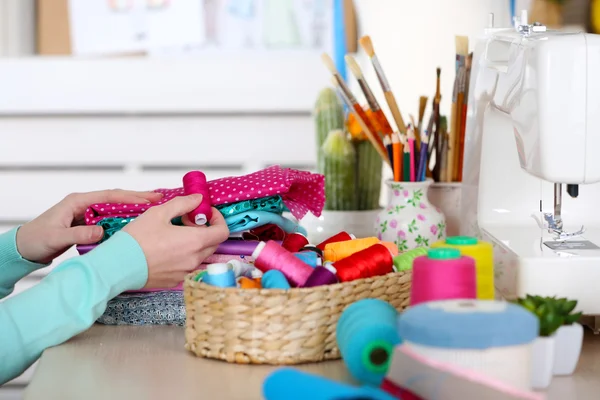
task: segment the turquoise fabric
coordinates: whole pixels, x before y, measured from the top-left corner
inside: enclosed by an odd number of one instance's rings
[[[268,224],[275,224],[282,228],[287,233],[299,232],[304,235],[307,234],[306,230],[302,227],[294,222],[280,215],[268,212],[260,211],[251,211],[224,218],[227,224],[231,233],[246,231],[258,227]]]
[[[273,197],[268,197],[244,201],[231,204],[221,205],[216,207],[221,213],[225,217],[231,216],[250,211],[263,211],[280,214],[287,210],[280,196],[271,196]]]
[[[34,363],[45,349],[59,344],[89,328],[104,312],[110,299],[127,290],[137,290],[143,287],[148,279],[147,264],[143,251],[133,237],[125,232],[118,232],[109,240],[83,256],[75,257],[65,261],[56,268],[37,285],[0,303],[0,385],[18,376]],[[26,261],[19,254],[16,247],[16,229],[0,235],[0,297],[5,297],[13,291],[16,282],[33,271],[44,266]]]

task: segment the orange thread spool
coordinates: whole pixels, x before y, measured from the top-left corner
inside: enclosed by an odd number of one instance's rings
[[[393,257],[397,256],[399,253],[398,248],[396,244],[392,242],[383,242],[382,240],[381,244],[385,246],[391,253]]]
[[[335,262],[333,266],[337,271],[340,281],[345,282],[377,276],[385,275],[389,273],[393,272],[393,258],[387,247],[381,244],[375,244],[348,257]]]
[[[259,289],[262,287],[260,283],[260,280],[252,279],[245,277],[241,277],[238,282],[239,282],[241,288],[244,289]]]
[[[379,239],[375,237],[365,238],[337,242],[326,244],[324,251],[324,257],[326,261],[335,262],[350,256],[375,244],[380,243]]]

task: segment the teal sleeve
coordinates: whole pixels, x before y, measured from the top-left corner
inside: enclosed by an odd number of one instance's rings
[[[133,237],[125,232],[118,232],[112,238],[85,255],[69,259],[61,264],[37,285],[0,303],[0,385],[20,375],[38,358],[45,349],[59,344],[89,328],[104,311],[109,300],[127,290],[138,290],[146,284],[148,277],[146,260],[143,251]]]
[[[39,264],[28,261],[22,258],[17,249],[16,242],[16,235],[19,227],[0,235],[0,299],[4,298],[12,293],[15,285],[18,281],[32,272],[48,265]]]

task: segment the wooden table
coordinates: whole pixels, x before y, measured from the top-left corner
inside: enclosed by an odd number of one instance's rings
[[[60,346],[45,351],[32,380],[25,393],[25,400],[97,400],[163,400],[167,399],[248,400],[262,399],[261,390],[263,380],[275,367],[234,365],[223,362],[197,358],[185,350],[183,328],[173,327],[119,327],[96,325],[88,331]],[[581,358],[575,375],[571,377],[555,377],[547,393],[549,400],[590,400],[600,398],[600,338],[587,331]],[[335,361],[304,366],[300,368],[340,381],[352,382],[342,362]]]

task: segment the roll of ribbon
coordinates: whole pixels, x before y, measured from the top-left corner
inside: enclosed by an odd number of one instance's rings
[[[420,247],[421,248],[416,248],[405,252],[396,256],[393,261],[396,271],[404,271],[411,270],[413,266],[414,258],[421,256],[426,255],[429,249]]]
[[[209,264],[206,269],[206,274],[202,276],[202,281],[208,285],[226,288],[227,287],[235,287],[237,286],[235,274],[231,268],[229,264]]]
[[[336,262],[374,245],[380,243],[379,239],[373,237],[367,238],[330,243],[325,246],[324,253],[325,261]]]
[[[476,299],[476,280],[475,261],[469,257],[461,256],[460,250],[445,248],[429,249],[427,256],[421,256],[414,259],[413,264],[411,291],[411,306],[430,301],[450,299]]]
[[[290,289],[290,285],[286,278],[280,271],[276,270],[270,270],[265,272],[261,279],[261,284],[263,288],[268,289]]]
[[[397,321],[398,313],[389,303],[376,299],[363,299],[348,306],[341,315],[336,327],[337,343],[346,366],[354,378],[362,384],[379,385],[387,373],[394,347],[402,342],[397,330]]]
[[[463,256],[472,257],[475,261],[477,285],[477,298],[484,300],[488,299],[491,300],[495,298],[494,275],[494,264],[493,247],[491,243],[480,241],[476,238],[464,236],[458,236],[454,237],[450,237],[445,240],[434,243],[431,247],[436,248],[445,247],[458,249]]]
[[[445,300],[422,304],[408,309],[398,318],[398,332],[404,341],[404,345],[423,356],[431,359],[469,369],[473,369],[520,389],[529,389],[531,382],[531,355],[532,343],[538,337],[539,322],[536,316],[522,307],[506,302],[486,300]]]
[[[321,259],[318,255],[317,253],[310,251],[302,251],[304,252],[299,252],[293,253],[295,257],[296,257],[304,262],[314,268],[315,267],[322,265],[322,263]]]

